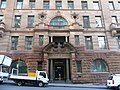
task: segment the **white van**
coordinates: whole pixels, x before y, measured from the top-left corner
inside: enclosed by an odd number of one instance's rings
[[[107,86],[109,88],[110,88],[114,87],[118,89],[119,90],[120,90],[120,74],[113,74],[109,76],[108,75]]]

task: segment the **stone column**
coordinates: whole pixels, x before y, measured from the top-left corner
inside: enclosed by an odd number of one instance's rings
[[[51,36],[51,42],[53,42],[53,36]]]
[[[70,77],[69,73],[70,75],[69,70],[70,72],[69,67],[69,60],[67,58],[66,63],[66,70],[67,74],[66,72],[67,76],[66,74],[67,77],[66,82],[69,83],[70,81]]]
[[[66,36],[66,42],[68,42],[68,36]]]
[[[53,82],[53,60],[51,58],[50,63],[50,81]]]

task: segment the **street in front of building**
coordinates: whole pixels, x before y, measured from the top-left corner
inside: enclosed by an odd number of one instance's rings
[[[37,90],[110,90],[106,88],[105,84],[95,84],[91,83],[85,84],[67,84],[53,83],[49,83],[49,85],[44,87],[37,87],[33,85],[27,85],[21,86],[17,86],[17,84],[16,84],[12,81],[8,80],[8,81],[3,82],[5,83],[0,84],[0,90],[17,90],[15,89],[20,90],[34,90],[32,89]]]
[[[17,90],[15,89],[20,90],[34,90],[32,89],[37,90],[108,90],[110,89],[102,88],[96,88],[84,87],[80,87],[82,88],[78,87],[80,88],[76,87],[59,87],[61,86],[57,87],[49,86],[45,87],[41,87],[29,86],[17,86],[14,84],[4,84],[0,85],[0,90]]]

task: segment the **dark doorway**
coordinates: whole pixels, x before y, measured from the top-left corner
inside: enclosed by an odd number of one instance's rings
[[[54,62],[54,68],[55,78],[53,79],[58,80],[65,80],[66,78],[66,64],[65,60],[54,60],[53,64]]]
[[[49,61],[49,66],[48,71],[49,69],[49,76],[50,82],[67,82],[69,80],[71,80],[70,76],[71,78],[70,71],[70,60],[68,59],[49,59],[48,63]]]

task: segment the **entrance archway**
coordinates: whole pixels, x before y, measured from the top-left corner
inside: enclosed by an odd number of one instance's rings
[[[69,82],[71,80],[70,75],[70,60],[68,59],[61,59],[57,58],[59,59],[50,59],[48,60],[49,64],[49,77],[51,82],[62,81]]]

